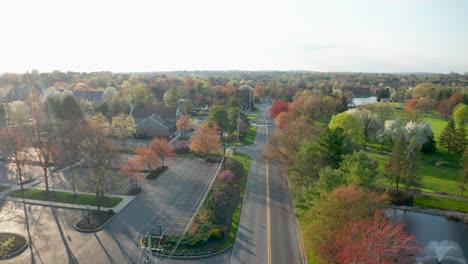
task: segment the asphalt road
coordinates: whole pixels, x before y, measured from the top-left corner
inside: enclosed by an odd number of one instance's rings
[[[281,169],[279,165],[270,163],[260,157],[270,134],[274,133],[274,123],[268,116],[267,106],[263,105],[260,110],[255,144],[239,149],[244,153],[248,154],[254,158],[251,164],[244,202],[237,237],[232,251],[231,264],[244,263],[276,263],[280,264],[289,263],[305,263],[301,252],[296,220],[294,216],[291,196],[287,180],[287,176]]]

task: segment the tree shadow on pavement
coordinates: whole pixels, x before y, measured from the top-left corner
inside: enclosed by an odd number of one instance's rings
[[[53,208],[51,208],[52,213],[55,221],[57,225],[58,230],[60,234],[60,236],[66,249],[69,260],[69,263],[74,263],[72,264],[78,263],[78,262],[74,254],[70,248],[68,244],[68,242],[64,235],[64,233],[62,227],[61,221],[59,221],[59,217],[57,214],[57,209]]]
[[[101,240],[98,235],[97,236],[95,232],[94,235],[96,239],[96,240],[103,250],[107,257],[109,261],[109,263],[115,263],[115,262],[112,258],[112,257],[104,246]]]
[[[23,203],[24,217],[24,224],[25,224],[28,237],[28,241],[30,253],[31,262],[32,264],[36,263],[35,253],[36,251],[36,254],[39,259],[40,263],[44,263],[44,262],[41,258],[39,251],[35,248],[34,242],[32,240],[31,232],[29,223],[29,219],[28,210],[26,209],[26,205],[27,204]]]

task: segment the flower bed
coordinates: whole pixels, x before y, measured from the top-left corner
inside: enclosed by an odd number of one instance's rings
[[[165,236],[161,242],[162,251],[156,251],[160,241],[153,240],[153,250],[155,254],[169,255],[180,257],[187,257],[204,256],[220,252],[230,247],[234,242],[240,216],[243,195],[246,183],[248,168],[250,164],[250,157],[237,154],[233,157],[226,160],[226,170],[219,173],[211,189],[202,206],[195,217],[186,234],[181,240],[181,236]],[[140,242],[144,245],[148,242],[144,239]],[[176,244],[178,247],[173,251]]]

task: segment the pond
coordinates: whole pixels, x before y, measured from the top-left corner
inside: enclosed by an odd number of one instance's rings
[[[377,101],[377,97],[375,96],[371,96],[369,97],[363,97],[361,98],[357,97],[353,98],[352,103],[356,106],[358,106],[368,104],[376,103]]]
[[[468,225],[461,222],[450,220],[444,217],[415,212],[405,211],[397,209],[389,209],[384,212],[393,222],[404,225],[406,230],[411,234],[416,236],[417,241],[424,247],[423,253],[424,257],[419,259],[419,263],[467,263],[465,257],[468,257]]]

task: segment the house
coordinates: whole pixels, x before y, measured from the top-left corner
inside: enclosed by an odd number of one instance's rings
[[[133,117],[137,126],[136,136],[141,138],[152,137],[171,137],[177,130],[176,126],[177,116],[177,108],[173,107],[168,107],[166,108],[144,109],[131,109],[130,113]]]
[[[76,99],[81,100],[85,100],[89,101],[93,103],[96,103],[100,101],[103,95],[103,91],[73,91],[73,95]]]

